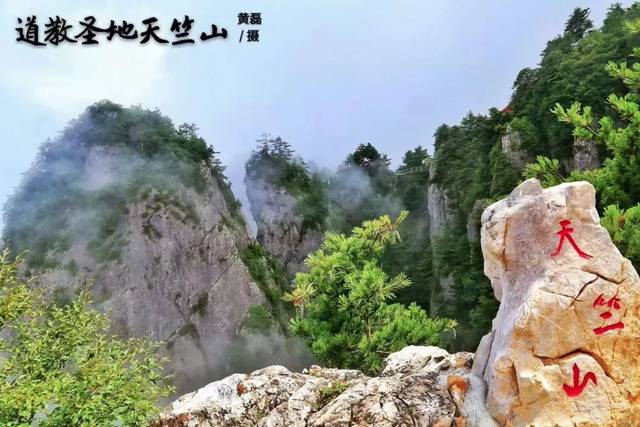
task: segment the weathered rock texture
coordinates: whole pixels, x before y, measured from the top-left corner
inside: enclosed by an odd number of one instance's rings
[[[501,144],[502,152],[515,169],[521,169],[528,163],[530,159],[526,152],[521,147],[521,138],[519,133],[508,126],[507,130],[501,140]]]
[[[454,306],[453,301],[456,299],[454,278],[450,275],[445,275],[440,271],[440,267],[436,261],[436,248],[433,242],[437,240],[442,234],[447,221],[447,217],[451,214],[450,202],[446,190],[442,189],[440,185],[434,182],[430,182],[427,188],[427,212],[429,228],[429,234],[432,244],[431,248],[433,253],[433,267],[435,282],[431,290],[430,307],[430,313],[435,316],[446,316],[450,314],[447,310]],[[436,168],[432,166],[429,172],[430,181],[436,176]]]
[[[248,175],[245,184],[252,215],[256,223],[257,231],[257,240],[268,252],[285,266],[287,273],[291,276],[304,268],[304,261],[308,254],[318,249],[322,240],[322,232],[318,229],[305,226],[303,216],[296,212],[296,200],[285,188],[271,184],[261,179],[251,179]]]
[[[256,371],[248,375],[236,374],[179,398],[153,423],[153,427],[274,426],[438,426],[442,427],[465,426],[466,418],[462,412],[469,386],[469,372],[472,362],[472,353],[460,353],[452,355],[439,348],[410,346],[386,358],[384,369],[379,377],[368,377],[355,370],[325,369],[315,366],[301,373],[293,373],[280,366],[273,366]],[[471,413],[474,420],[490,420],[482,411],[483,403],[476,399],[480,406],[468,407],[464,411]]]
[[[429,170],[429,178],[430,182],[427,188],[427,211],[429,226],[429,234],[431,238],[434,238],[440,234],[445,224],[447,215],[449,212],[449,201],[446,192],[438,184],[433,182],[436,175],[436,170],[435,165],[432,165]]]
[[[473,371],[484,378],[488,384],[487,406],[489,411],[503,426],[640,426],[640,373],[638,365],[640,354],[640,294],[640,279],[629,261],[623,258],[600,223],[595,206],[595,189],[586,182],[568,183],[544,190],[537,180],[528,180],[515,189],[508,198],[490,206],[482,216],[481,242],[485,260],[485,271],[501,304],[491,333],[484,337],[477,352]],[[564,237],[562,248],[558,251],[559,242]]]
[[[257,304],[269,305],[264,294],[251,278],[238,253],[249,243],[249,236],[240,222],[234,220],[219,183],[207,167],[201,170],[204,190],[199,192],[187,187],[171,193],[150,189],[146,196],[133,198],[122,213],[115,231],[104,244],[119,252],[118,258],[101,259],[86,248],[94,238],[101,212],[94,212],[90,206],[80,206],[63,214],[69,216],[69,234],[74,236],[73,243],[67,251],[58,255],[60,267],[47,270],[40,275],[40,282],[52,288],[56,299],[69,299],[90,281],[93,295],[98,308],[109,313],[115,330],[125,336],[144,336],[165,342],[169,365],[179,389],[203,384],[230,371],[225,366],[225,348],[236,336],[248,307]],[[85,170],[83,184],[85,191],[98,191],[105,187],[129,178],[123,167],[129,167],[135,161],[130,154],[114,147],[92,147],[83,166]]]

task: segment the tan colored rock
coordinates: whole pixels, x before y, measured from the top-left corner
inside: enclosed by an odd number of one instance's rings
[[[487,408],[500,424],[511,426],[625,426],[640,425],[640,367],[638,363],[640,356],[640,279],[630,262],[621,255],[600,223],[595,206],[595,189],[586,182],[567,183],[544,190],[537,180],[528,180],[515,189],[509,197],[488,207],[482,217],[481,241],[485,262],[485,273],[491,280],[495,295],[502,303],[493,324],[493,331],[483,339],[478,350],[473,372],[487,381]],[[564,240],[561,250],[557,251],[563,236]]]
[[[462,376],[458,376],[452,375],[447,378],[447,383],[448,389],[457,407],[462,408],[463,406],[464,400],[469,389],[469,379]]]

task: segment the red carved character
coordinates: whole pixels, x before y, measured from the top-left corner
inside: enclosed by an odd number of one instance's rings
[[[621,308],[620,299],[617,294],[608,300],[605,300],[602,293],[593,301],[593,307],[604,306],[618,310]],[[610,324],[595,328],[593,330],[596,335],[601,335],[609,331],[624,328],[624,323],[620,321]],[[607,311],[600,314],[600,317],[605,320],[611,319],[612,315],[611,311]]]
[[[582,393],[590,379],[594,384],[597,385],[597,380],[596,375],[592,372],[587,372],[580,383],[580,369],[575,362],[572,367],[573,371],[573,385],[563,384],[563,389],[568,397],[577,397]]]
[[[561,238],[555,251],[551,256],[554,257],[558,255],[561,251],[563,247],[566,238],[581,258],[589,259],[593,258],[593,257],[580,249],[574,239],[572,235],[575,230],[570,226],[572,221],[565,219],[561,220],[559,224],[561,225],[562,229],[555,233]]]

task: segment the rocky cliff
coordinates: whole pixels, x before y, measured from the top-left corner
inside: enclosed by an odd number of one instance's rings
[[[297,201],[284,187],[269,183],[263,179],[247,175],[245,182],[247,196],[250,203],[250,209],[257,226],[257,240],[268,252],[285,266],[287,273],[291,276],[302,269],[304,260],[308,254],[316,250],[320,245],[322,238],[322,232],[316,227],[307,227],[304,218],[297,210],[296,205]]]
[[[93,282],[92,289],[98,308],[109,313],[117,331],[126,336],[146,336],[165,342],[170,365],[180,383],[193,384],[218,375],[224,370],[225,350],[239,329],[244,315],[252,305],[269,305],[264,294],[252,280],[238,253],[250,243],[246,231],[235,222],[218,185],[208,170],[202,169],[202,178],[206,189],[200,193],[186,187],[172,194],[153,188],[144,197],[127,204],[114,234],[121,239],[118,259],[108,260],[98,259],[85,251],[90,239],[75,239],[70,248],[58,257],[61,266],[73,264],[77,270],[58,268],[44,271],[40,277],[41,283],[52,286],[57,297],[72,297],[88,279]],[[86,165],[88,173],[96,165],[103,178],[118,171],[110,166],[123,160],[118,150],[91,149]]]
[[[510,127],[512,126],[508,126],[504,134],[501,138],[501,149],[502,153],[513,167],[519,170],[521,169],[531,160],[530,157],[522,147],[522,142],[520,133]]]
[[[179,390],[190,389],[239,369],[238,359],[250,359],[255,351],[246,353],[233,346],[255,312],[274,325],[259,325],[277,335],[279,330],[272,314],[278,298],[266,298],[280,293],[275,284],[256,282],[243,262],[250,240],[236,202],[224,178],[207,151],[203,141],[189,131],[177,130],[156,112],[124,108],[104,102],[93,107],[68,127],[60,138],[43,146],[41,154],[5,210],[7,243],[15,251],[29,250],[23,275],[38,276],[38,281],[58,304],[65,304],[82,289],[89,288],[98,309],[108,312],[115,332],[126,337],[144,336],[164,342],[163,351],[169,359],[169,366]],[[257,361],[259,367],[268,360]]]
[[[432,268],[434,273],[433,282],[431,287],[430,306],[430,313],[435,316],[439,316],[448,315],[447,311],[453,306],[453,302],[456,296],[454,278],[449,274],[443,274],[440,265],[439,266],[436,245],[432,244],[440,238],[444,232],[448,217],[452,214],[451,201],[445,189],[439,184],[433,181],[436,174],[436,170],[434,165],[432,165],[429,172],[430,181],[427,187],[427,221],[429,225],[429,237],[432,243],[430,249],[432,252]]]

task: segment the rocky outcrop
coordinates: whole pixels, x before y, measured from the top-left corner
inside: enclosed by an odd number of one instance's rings
[[[595,206],[595,189],[586,182],[567,183],[544,190],[538,181],[531,179],[518,186],[509,197],[490,206],[482,216],[481,242],[485,261],[485,273],[490,278],[496,298],[501,302],[491,333],[484,337],[477,351],[473,371],[487,382],[487,408],[502,426],[631,426],[640,424],[640,374],[637,362],[640,355],[640,279],[630,262],[621,255],[600,223]]]
[[[104,212],[93,210],[91,205],[75,206],[67,210],[69,228],[66,232],[72,242],[67,250],[57,255],[59,266],[42,272],[39,276],[40,283],[52,289],[53,298],[60,301],[68,300],[89,282],[97,308],[109,313],[115,331],[126,337],[147,337],[165,342],[164,352],[169,359],[169,372],[173,374],[178,390],[203,384],[229,372],[227,349],[238,333],[248,309],[255,304],[271,307],[260,287],[254,283],[238,253],[250,243],[247,231],[228,206],[220,184],[209,167],[201,168],[202,192],[181,184],[174,192],[151,187],[131,198],[122,211],[115,210],[111,213],[116,215],[111,232],[106,238],[96,238],[96,231],[103,222]],[[97,194],[112,185],[134,179],[126,170],[138,170],[142,161],[146,168],[160,167],[159,163],[138,159],[129,152],[116,147],[97,147],[90,148],[85,162],[75,166],[84,168],[81,190]]]
[[[433,244],[443,232],[447,221],[447,217],[450,213],[450,203],[446,191],[437,183],[432,181],[436,175],[436,169],[433,165],[429,171],[430,182],[427,187],[427,212],[429,228],[429,235],[431,239],[434,262],[433,266],[435,281],[431,291],[430,306],[430,313],[435,316],[446,316],[450,313],[447,312],[448,307],[453,307],[452,303],[456,296],[454,278],[450,275],[445,275],[440,271],[438,263],[435,262],[436,256],[436,246]]]
[[[439,185],[434,183],[430,183],[427,188],[427,210],[429,221],[429,230],[430,236],[434,237],[440,234],[446,222],[448,203],[447,197],[445,191],[441,189]]]
[[[427,212],[429,227],[429,235],[432,239],[436,237],[441,233],[446,221],[447,215],[450,209],[448,197],[445,190],[436,182],[434,182],[436,175],[436,166],[432,162],[429,171],[429,183],[427,187]]]
[[[481,216],[484,210],[488,207],[489,203],[486,199],[481,199],[475,201],[467,220],[466,228],[467,234],[467,239],[471,245],[475,245],[479,242],[480,238],[480,224]]]
[[[267,250],[269,254],[277,259],[285,266],[287,273],[291,276],[304,268],[304,261],[308,254],[318,249],[322,240],[322,232],[316,228],[305,227],[303,216],[296,211],[296,199],[283,187],[274,185],[258,178],[254,179],[247,176],[245,180],[246,190],[252,215],[256,223],[258,242]]]
[[[272,366],[247,375],[236,374],[211,384],[195,392],[183,396],[174,402],[152,423],[153,427],[274,426],[393,426],[408,425],[449,427],[466,425],[468,419],[490,423],[474,425],[491,426],[491,419],[484,410],[484,404],[477,394],[482,394],[482,384],[470,391],[470,384],[469,372],[473,359],[470,353],[450,354],[440,348],[411,346],[389,356],[379,377],[369,377],[356,370],[327,369],[314,366],[302,373],[294,373],[280,366]]]
[[[514,168],[521,169],[530,161],[529,157],[525,151],[521,147],[521,138],[519,133],[508,126],[507,129],[501,140],[501,146],[502,152]]]

